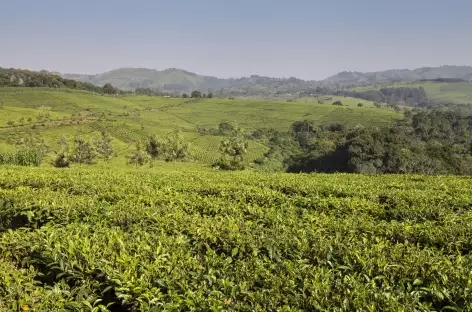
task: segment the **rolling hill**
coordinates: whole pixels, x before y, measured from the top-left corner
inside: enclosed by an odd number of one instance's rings
[[[0,88],[1,111],[0,124],[0,149],[15,149],[14,142],[30,133],[40,134],[50,147],[52,157],[58,148],[58,141],[63,136],[73,137],[79,132],[89,137],[98,136],[103,129],[113,135],[113,143],[120,155],[115,161],[124,165],[126,156],[133,147],[135,142],[146,139],[150,134],[164,136],[176,130],[180,132],[185,141],[190,142],[191,158],[198,163],[209,164],[215,161],[219,156],[218,148],[223,137],[216,132],[220,123],[226,121],[236,123],[248,133],[257,129],[270,128],[286,132],[294,121],[307,119],[319,124],[339,123],[354,126],[358,124],[373,125],[391,124],[402,116],[390,109],[373,108],[370,102],[364,101],[364,108],[357,107],[358,99],[343,98],[344,106],[334,106],[329,102],[320,105],[312,99],[303,99],[297,102],[267,101],[259,100],[199,99],[169,98],[131,95],[117,96],[96,95],[90,92],[64,89],[34,88]],[[252,161],[262,156],[267,150],[267,141],[261,140],[250,140],[248,161]]]
[[[379,84],[386,84],[398,82],[412,82],[422,80],[431,80],[440,78],[459,79],[470,81],[472,80],[472,66],[443,66],[439,67],[424,67],[412,70],[404,69],[397,69],[375,72],[364,73],[358,72],[341,72],[320,82],[324,86],[342,88],[357,86],[367,86]]]
[[[122,68],[95,75],[64,74],[65,77],[102,86],[108,82],[122,90],[132,90],[136,88],[149,88],[172,92],[187,92],[198,89],[204,91],[210,90],[217,91],[225,88],[225,94],[244,95],[266,95],[280,93],[296,93],[302,91],[308,91],[317,87],[342,88],[399,82],[409,82],[426,79],[447,78],[462,79],[468,81],[472,80],[472,66],[442,66],[440,67],[424,67],[413,70],[399,69],[367,73],[355,72],[342,72],[321,81],[307,81],[295,78],[273,78],[254,75],[250,77],[224,79],[207,76],[203,76],[180,69],[168,69],[160,71],[151,69],[139,68]]]

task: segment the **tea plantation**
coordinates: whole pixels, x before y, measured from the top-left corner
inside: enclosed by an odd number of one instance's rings
[[[184,164],[149,173],[146,169],[109,170],[90,167],[69,169],[4,167],[0,168],[0,311],[472,311],[472,180],[467,177],[399,175],[373,176],[340,174],[328,175],[319,174],[307,175],[271,174],[251,172],[225,173]]]

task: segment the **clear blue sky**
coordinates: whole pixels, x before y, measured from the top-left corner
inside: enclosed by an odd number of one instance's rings
[[[44,69],[72,73],[97,73],[121,67],[142,67],[160,69],[175,67],[203,74],[224,77],[236,77],[256,74],[279,77],[293,76],[308,79],[321,79],[343,70],[372,71],[396,68],[412,68],[443,65],[472,65],[472,0],[291,0],[135,0],[131,1],[89,0],[72,1],[64,0],[2,0],[0,7],[0,66],[26,68],[36,70]]]

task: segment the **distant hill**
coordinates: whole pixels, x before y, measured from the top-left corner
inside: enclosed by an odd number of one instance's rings
[[[206,90],[218,91],[223,89],[226,95],[267,95],[279,93],[296,93],[302,91],[314,91],[318,87],[324,87],[336,89],[400,82],[409,82],[421,80],[428,80],[442,78],[472,80],[472,66],[443,66],[441,67],[426,67],[413,70],[401,69],[367,73],[355,72],[342,72],[321,81],[308,81],[295,78],[274,78],[255,75],[248,77],[226,79],[208,76],[203,76],[180,69],[171,68],[162,71],[143,68],[122,68],[95,75],[64,74],[63,77],[90,83],[101,86],[108,83],[122,90],[132,90],[138,88],[148,88],[170,92],[189,92],[193,90],[208,91]]]
[[[341,72],[320,82],[322,86],[334,88],[346,88],[360,86],[367,86],[379,84],[384,84],[400,82],[410,82],[424,80],[432,80],[441,78],[454,79],[461,79],[467,81],[472,81],[472,66],[442,66],[440,67],[425,67],[412,70],[403,69],[399,70],[391,70],[367,73],[355,72]]]
[[[169,92],[189,92],[194,90],[209,91],[207,90],[217,91],[224,89],[226,93],[234,95],[256,95],[297,92],[303,89],[312,88],[320,85],[315,81],[306,81],[295,78],[275,78],[252,75],[251,77],[235,78],[226,79],[208,76],[203,76],[180,69],[173,68],[160,71],[151,69],[139,68],[121,68],[107,72],[95,75],[63,74],[64,77],[98,85],[102,85],[109,83],[118,88],[124,90],[133,90],[137,88],[147,88]]]
[[[230,80],[207,76],[202,76],[179,69],[168,69],[160,71],[151,69],[141,68],[122,68],[95,75],[65,74],[64,77],[91,83],[98,85],[103,85],[107,83],[124,90],[133,90],[137,88],[146,88],[157,89],[170,92],[175,91],[179,92],[199,89],[201,90],[226,88],[231,85]]]

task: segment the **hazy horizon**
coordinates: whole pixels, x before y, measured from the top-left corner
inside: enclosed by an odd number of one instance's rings
[[[472,43],[469,39],[472,26],[472,1],[452,0],[448,2],[419,0],[413,3],[403,0],[388,4],[364,0],[353,2],[345,0],[334,1],[319,1],[297,0],[292,1],[262,0],[219,1],[215,0],[191,1],[102,1],[98,3],[88,0],[77,3],[66,3],[55,0],[36,1],[28,0],[20,2],[8,2],[2,5],[3,16],[0,25],[5,31],[0,34],[3,47],[0,51],[0,66],[80,74],[95,74],[126,67],[157,69],[177,68],[203,75],[225,78],[255,75],[275,77],[295,77],[308,80],[320,80],[343,71],[371,72],[392,69],[409,69],[447,65],[470,66],[472,62]]]

